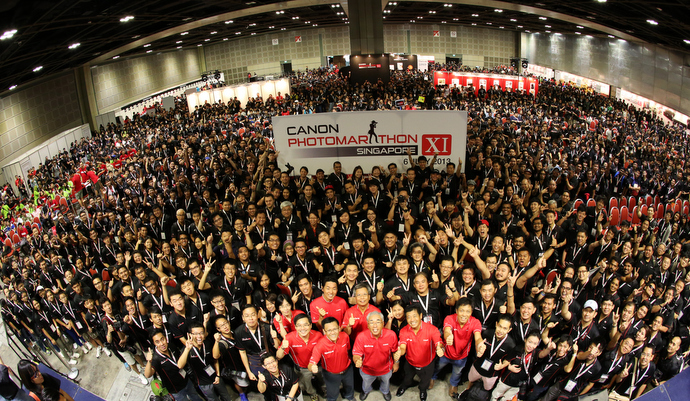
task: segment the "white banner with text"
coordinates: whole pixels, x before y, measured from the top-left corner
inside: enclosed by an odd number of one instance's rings
[[[462,158],[464,164],[467,128],[467,111],[435,111],[413,110],[411,111],[386,111],[325,113],[306,115],[297,115],[274,117],[273,124],[276,150],[280,151],[279,162],[283,165],[288,162],[298,170],[305,165],[313,175],[320,167],[328,174],[332,171],[332,163],[339,160],[342,164],[343,171],[349,174],[357,166],[361,166],[365,174],[369,174],[374,166],[382,166],[386,168],[389,163],[397,163],[400,172],[404,172],[409,166],[408,155],[408,148],[414,160],[423,154],[429,161],[437,154],[437,162],[434,167],[441,170],[450,162],[457,164],[458,158]]]

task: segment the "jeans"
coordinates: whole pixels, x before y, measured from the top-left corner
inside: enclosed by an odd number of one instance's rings
[[[369,375],[360,370],[360,372],[362,379],[362,393],[367,394],[373,390],[372,385],[377,378],[380,379],[380,390],[382,394],[390,394],[390,381],[392,374],[392,370],[385,374],[380,376],[375,376]]]
[[[432,379],[436,380],[439,373],[443,368],[449,364],[452,364],[452,373],[450,379],[450,385],[453,387],[458,387],[460,383],[461,379],[461,374],[463,369],[466,364],[467,358],[456,360],[450,359],[444,356],[439,359],[438,364],[434,372]]]
[[[548,389],[550,387],[546,387],[535,384],[535,385],[532,389],[527,396],[526,400],[529,401],[535,401],[539,399],[541,395],[545,393]]]
[[[208,400],[209,401],[232,401],[232,398],[227,389],[222,379],[221,378],[219,384],[200,385],[199,387]]]
[[[338,374],[329,372],[324,369],[322,373],[325,381],[327,392],[327,401],[336,401],[340,393],[340,386],[342,382],[345,393],[343,398],[347,400],[354,400],[354,377],[352,364],[343,372]]]
[[[175,400],[182,401],[204,401],[200,395],[197,392],[191,380],[187,380],[187,385],[180,391],[178,393],[172,394]]]

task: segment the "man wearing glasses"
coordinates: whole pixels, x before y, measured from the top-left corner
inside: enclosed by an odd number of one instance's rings
[[[277,351],[276,356],[279,360],[289,354],[297,366],[300,372],[300,377],[299,384],[304,393],[311,395],[311,401],[318,401],[318,396],[312,382],[314,374],[309,368],[309,362],[316,344],[324,337],[321,333],[312,329],[312,325],[308,316],[304,314],[299,314],[294,318],[295,330],[287,334],[280,347]]]
[[[320,362],[327,390],[327,401],[336,401],[340,394],[339,390],[342,383],[344,391],[344,399],[350,401],[354,401],[354,379],[352,363],[349,356],[350,342],[348,335],[340,331],[340,323],[335,317],[329,316],[322,320],[323,331],[325,335],[316,345],[314,348],[308,365],[313,374],[317,374],[320,370],[318,365]]]

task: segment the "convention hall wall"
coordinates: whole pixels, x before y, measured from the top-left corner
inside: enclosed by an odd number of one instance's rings
[[[281,62],[291,61],[293,70],[303,70],[307,67],[313,68],[324,64],[327,56],[350,54],[349,31],[347,26],[341,27],[313,28],[295,31],[277,31],[273,34],[250,36],[240,40],[232,40],[203,48],[207,70],[218,69],[225,73],[226,81],[232,83],[243,82],[249,73],[261,75],[272,75],[281,73]],[[445,62],[446,55],[456,54],[463,57],[465,64],[474,66],[495,65],[508,63],[510,58],[515,55],[516,34],[510,31],[456,26],[444,24],[440,25],[427,25],[407,24],[405,25],[384,25],[384,48],[387,53],[402,53],[435,56],[438,61]],[[455,31],[454,38],[450,33]],[[438,36],[433,35],[436,30]]]
[[[531,63],[571,73],[607,83],[613,87],[619,87],[651,99],[685,114],[690,114],[690,56],[668,50],[656,45],[634,43],[618,39],[598,38],[574,35],[538,34],[529,34],[523,33],[521,37],[522,56],[528,58]]]
[[[66,73],[55,75],[39,83],[29,86],[7,96],[0,98],[0,166],[65,130],[82,124],[82,115],[77,93],[75,74],[71,71]],[[7,181],[14,178],[7,176]]]
[[[91,69],[91,75],[95,97],[99,114],[141,99],[153,93],[167,89],[194,80],[199,79],[202,68],[199,61],[198,53],[196,49],[156,54],[117,61],[101,65]]]

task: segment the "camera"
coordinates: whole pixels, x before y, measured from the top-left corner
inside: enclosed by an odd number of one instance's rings
[[[404,196],[398,196],[398,203],[401,204],[405,202],[406,202],[406,200]]]

